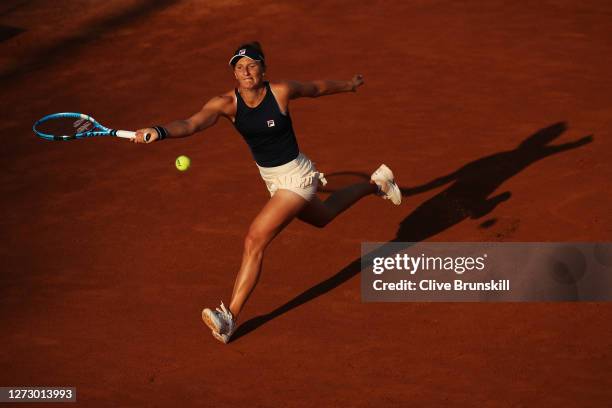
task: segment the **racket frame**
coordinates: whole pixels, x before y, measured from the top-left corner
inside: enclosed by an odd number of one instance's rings
[[[60,141],[100,136],[114,136],[122,138],[133,139],[136,137],[136,133],[131,131],[110,129],[102,125],[89,115],[75,112],[62,112],[47,115],[35,122],[32,129],[37,136],[47,140]],[[67,135],[53,135],[42,132],[36,128],[37,126],[52,119],[56,119],[57,118],[66,118],[83,119],[89,121],[94,125],[93,129],[82,132],[79,132],[71,136]],[[148,133],[145,137],[150,136]]]

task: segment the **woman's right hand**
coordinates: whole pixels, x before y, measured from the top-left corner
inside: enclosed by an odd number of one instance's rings
[[[159,135],[157,131],[153,128],[144,128],[136,131],[136,137],[130,140],[134,143],[150,143],[158,139],[159,139]],[[149,141],[145,141],[145,135],[147,134],[151,135]]]

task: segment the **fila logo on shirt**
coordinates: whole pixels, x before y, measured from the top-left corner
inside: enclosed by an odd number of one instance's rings
[[[274,127],[275,125],[275,124],[274,120],[268,120],[267,123],[268,127]]]

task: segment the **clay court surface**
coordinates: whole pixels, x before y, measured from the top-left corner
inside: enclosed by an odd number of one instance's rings
[[[0,386],[64,385],[77,387],[78,404],[86,407],[187,406],[492,406],[606,406],[612,398],[612,307],[606,303],[361,303],[359,247],[363,241],[611,241],[612,6],[606,1],[478,2],[428,1],[396,2],[146,1],[8,1],[0,5],[0,136],[0,238]],[[238,44],[255,39],[262,41],[272,79],[345,79],[362,72],[367,84],[356,93],[293,101],[291,109],[300,147],[328,177],[330,191],[364,178],[383,161],[393,169],[405,195],[400,208],[368,196],[322,231],[296,220],[276,239],[266,253],[263,277],[241,318],[242,326],[228,347],[216,342],[200,319],[201,308],[228,302],[248,224],[269,197],[246,145],[228,121],[190,138],[138,146],[113,137],[67,142],[47,142],[33,136],[30,125],[42,115],[64,111],[86,112],[113,128],[135,129],[189,116],[209,98],[235,86],[227,61]],[[193,168],[182,174],[173,167],[179,154],[191,156]],[[543,143],[526,154],[516,148],[531,136]]]

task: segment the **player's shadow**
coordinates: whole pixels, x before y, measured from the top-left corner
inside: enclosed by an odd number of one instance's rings
[[[326,186],[320,185],[316,192],[325,194],[334,192],[340,190],[353,184],[361,183],[370,181],[370,175],[362,172],[350,171],[339,171],[341,172],[329,173],[325,173],[325,177],[328,182]]]
[[[478,219],[490,213],[498,205],[511,197],[511,193],[507,191],[491,196],[503,183],[523,170],[530,165],[546,157],[585,145],[593,141],[592,135],[571,142],[555,145],[548,144],[560,136],[567,128],[565,123],[557,123],[540,130],[523,141],[516,149],[498,153],[478,159],[445,176],[440,177],[420,186],[402,189],[403,195],[408,196],[427,191],[451,183],[446,189],[421,204],[404,219],[400,224],[395,237],[390,243],[406,243],[423,241],[451,227],[468,218]],[[330,291],[358,274],[361,270],[361,258],[357,258],[334,275],[306,290],[284,304],[266,314],[257,316],[239,326],[233,337],[234,341],[273,319],[309,301]],[[391,250],[390,245],[384,245],[377,250],[377,256]],[[398,248],[394,246],[393,251],[397,252]]]

